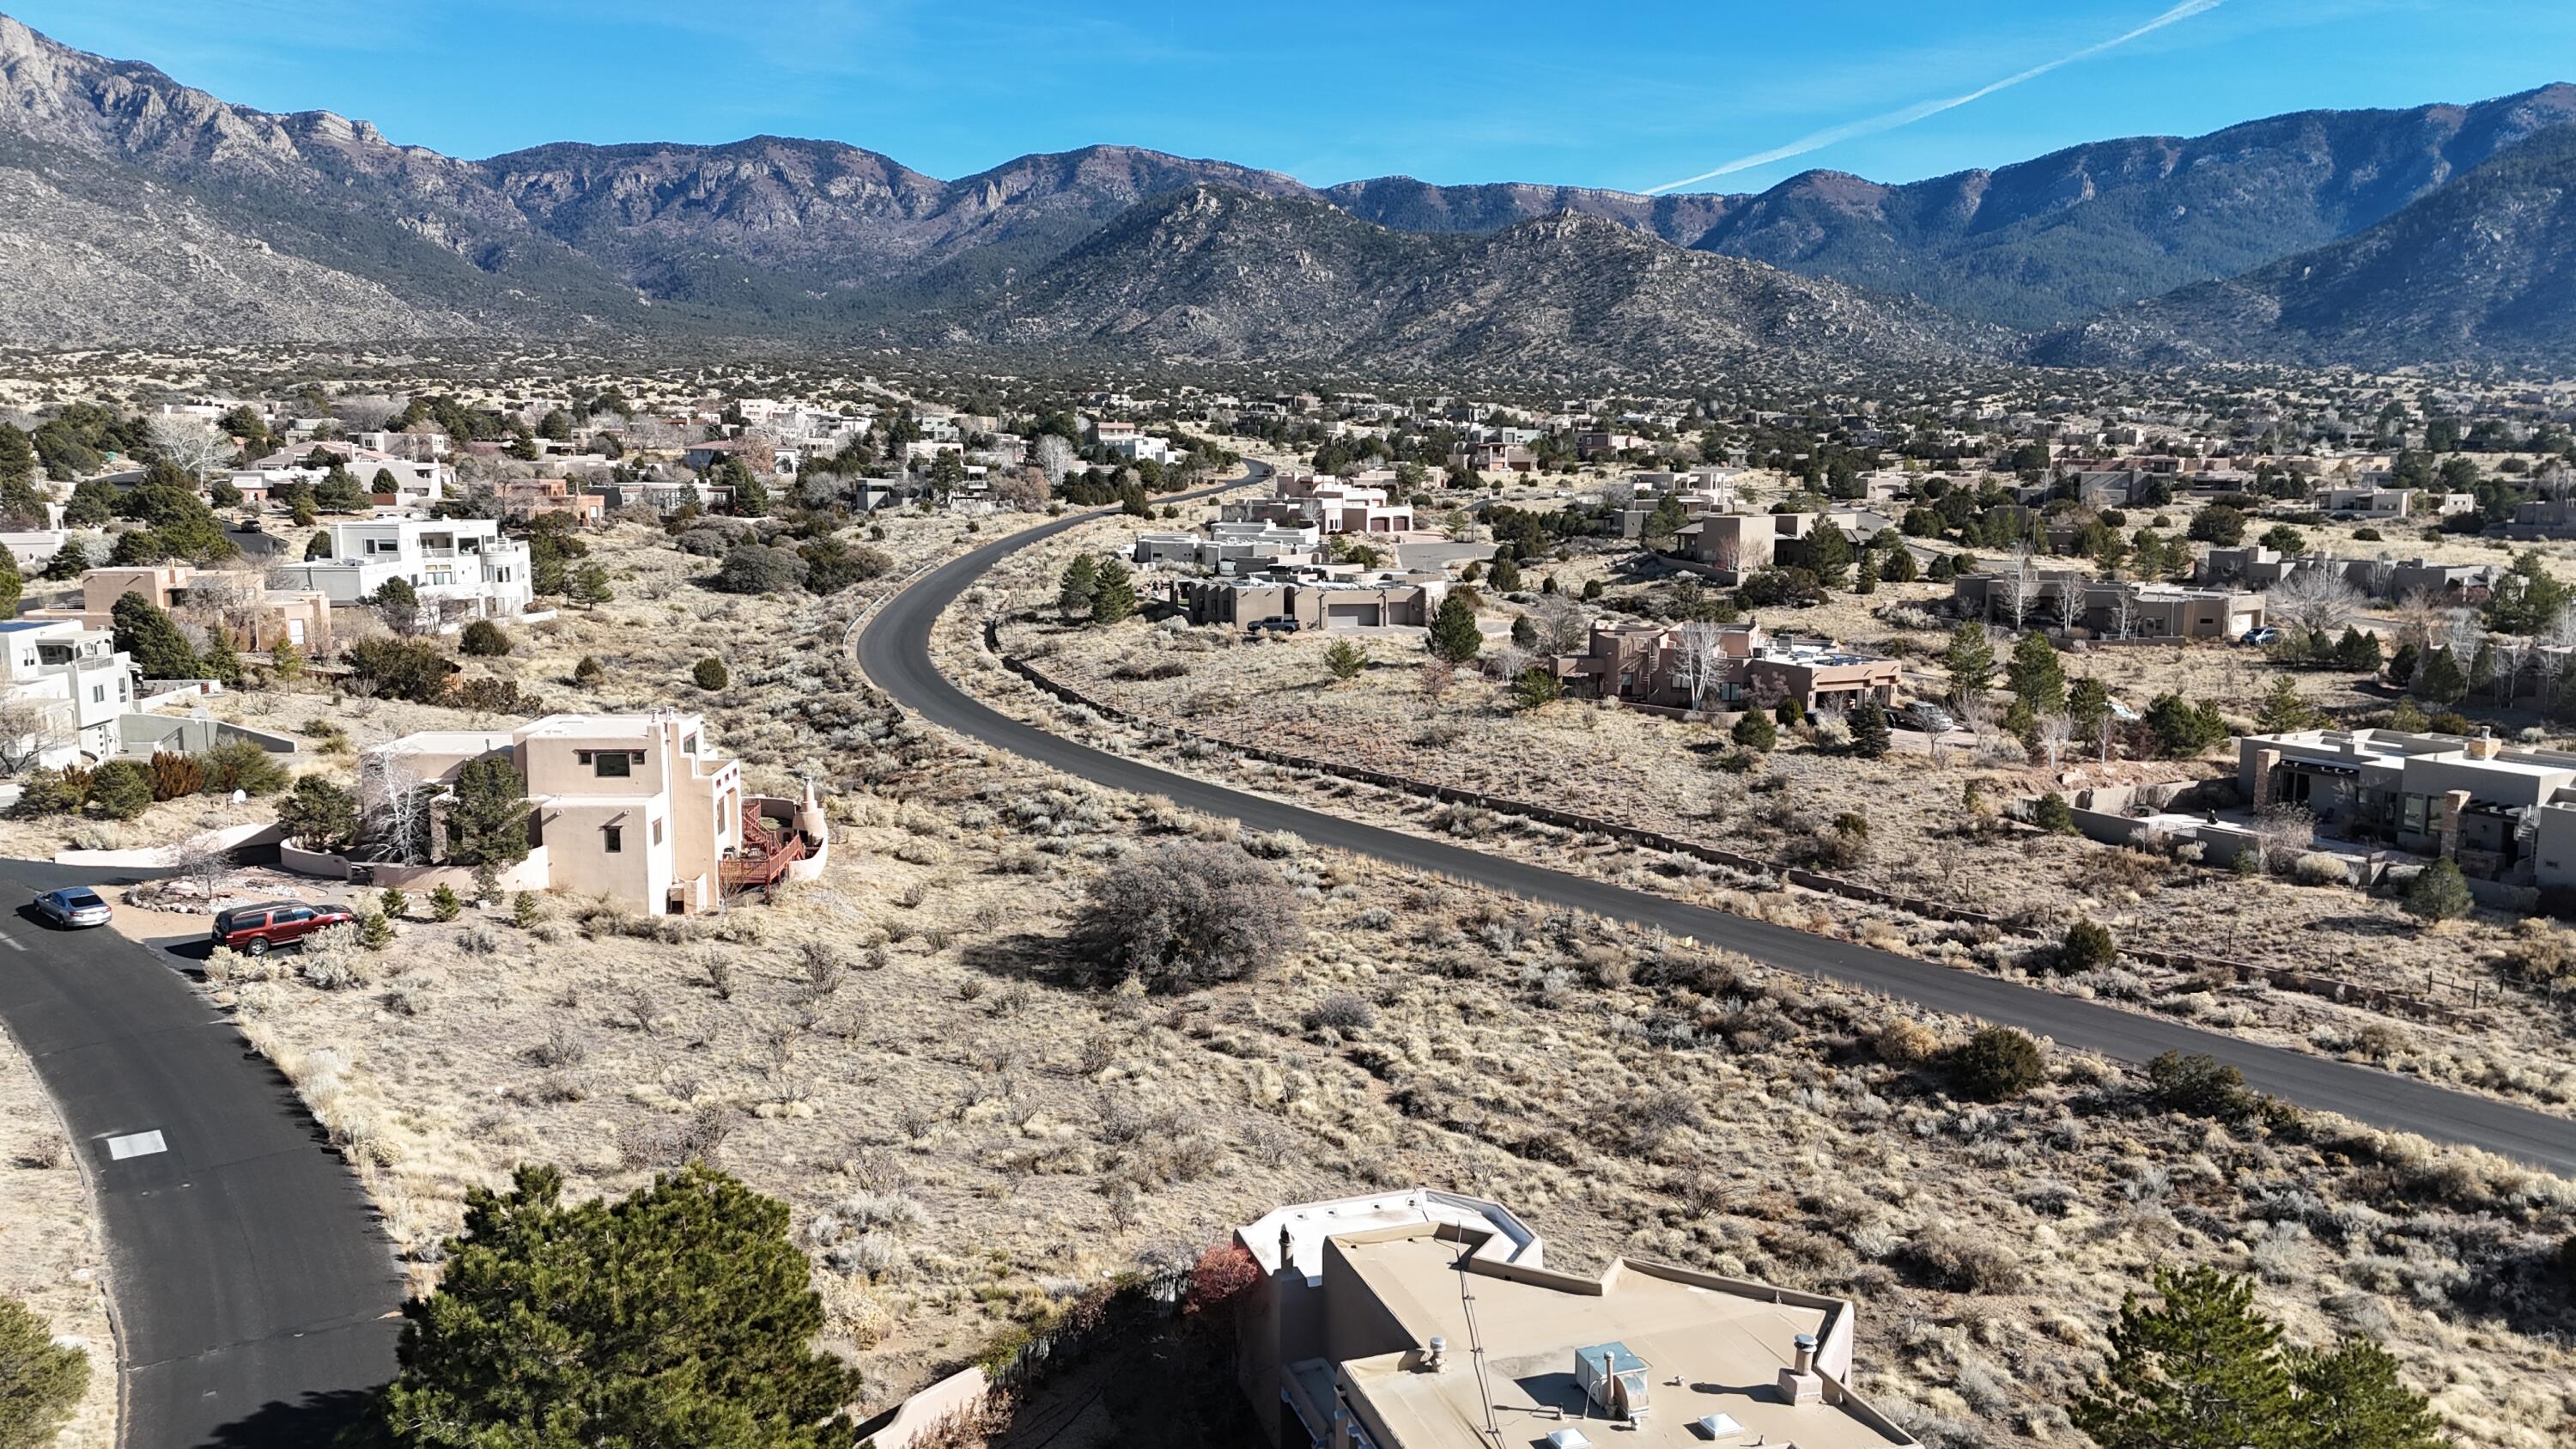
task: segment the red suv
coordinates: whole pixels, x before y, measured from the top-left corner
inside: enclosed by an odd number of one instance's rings
[[[293,943],[314,932],[330,926],[353,922],[354,914],[344,906],[277,901],[233,907],[219,913],[214,920],[211,939],[218,945],[232,948],[253,956],[264,955],[273,948]]]

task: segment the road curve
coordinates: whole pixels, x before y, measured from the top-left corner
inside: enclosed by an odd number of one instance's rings
[[[183,976],[170,956],[109,930],[50,931],[17,907],[42,889],[102,882],[98,874],[33,862],[0,860],[0,1014],[63,1114],[101,1213],[123,1364],[94,1364],[93,1371],[121,1372],[126,1449],[327,1445],[372,1389],[393,1376],[403,1283],[373,1207],[283,1078]]]
[[[2005,1023],[2126,1062],[2142,1063],[2167,1050],[2205,1053],[2239,1066],[2252,1086],[2295,1103],[2383,1127],[2501,1153],[2564,1175],[2576,1176],[2576,1122],[2375,1069],[2248,1042],[2148,1015],[1782,927],[1256,796],[1086,746],[1011,718],[968,696],[939,672],[928,651],[931,629],[947,606],[1004,556],[1103,515],[1085,512],[984,545],[924,575],[885,604],[857,639],[859,663],[877,685],[927,721],[1107,788],[1168,797],[1189,810],[1231,818],[1259,831],[1290,831],[1313,843],[1456,877],[1527,899],[1651,927],[1734,951],[1775,966],[1876,991],[1936,1010]]]

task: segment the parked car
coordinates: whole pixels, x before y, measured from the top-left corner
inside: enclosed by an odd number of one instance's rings
[[[344,906],[283,901],[273,901],[230,908],[216,914],[211,935],[215,943],[254,956],[264,955],[274,948],[297,943],[310,934],[330,926],[353,922],[354,914]]]
[[[1293,633],[1300,631],[1300,622],[1292,616],[1270,616],[1252,622],[1247,628],[1248,632],[1256,635],[1264,632]]]
[[[1919,700],[1910,702],[1900,711],[1899,721],[1909,727],[1928,734],[1944,734],[1956,728],[1956,722],[1948,712],[1937,704]]]
[[[2240,637],[2240,644],[2252,646],[2267,646],[2281,639],[2281,631],[2274,627],[2264,626],[2249,630]]]
[[[109,903],[94,891],[87,888],[65,888],[37,895],[33,901],[34,910],[52,925],[62,928],[77,928],[104,925],[110,920],[112,912]]]

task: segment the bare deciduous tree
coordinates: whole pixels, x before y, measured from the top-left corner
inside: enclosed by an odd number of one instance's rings
[[[390,860],[404,864],[421,861],[429,833],[429,795],[419,774],[396,752],[377,750],[364,756],[360,768],[360,807],[366,833]]]
[[[2040,717],[2036,722],[2035,731],[2036,742],[2045,755],[2049,769],[2053,771],[2058,768],[2062,756],[2073,734],[2073,722],[2070,716],[2062,711]]]
[[[2270,587],[2264,594],[2267,619],[2293,625],[2308,632],[2329,631],[2346,625],[2362,605],[2361,590],[2332,568],[2307,568],[2294,571]]]
[[[1723,682],[1727,665],[1719,649],[1725,633],[1722,626],[1714,622],[1693,620],[1683,624],[1675,631],[1676,645],[1675,682],[1688,690],[1692,710],[1703,709],[1709,692]]]
[[[1050,490],[1060,487],[1076,460],[1075,450],[1070,441],[1058,434],[1049,433],[1039,436],[1034,446],[1033,455],[1037,466],[1041,471]]]
[[[43,700],[14,693],[0,698],[0,776],[13,776],[40,762],[46,753],[69,744],[74,737],[69,725],[70,707],[66,702]]]
[[[992,493],[997,500],[1017,510],[1031,512],[1042,510],[1049,500],[1050,486],[1043,471],[1034,467],[997,469],[992,474]]]
[[[1560,593],[1542,596],[1533,613],[1543,651],[1552,654],[1573,654],[1583,651],[1588,641],[1592,611],[1571,596]]]
[[[166,858],[177,878],[195,888],[199,898],[210,905],[216,901],[233,868],[232,852],[217,832],[209,830],[197,833],[169,848]]]
[[[2314,845],[2315,820],[2310,810],[2294,805],[2280,804],[2267,807],[2256,815],[2252,830],[2260,864],[2267,870],[2283,870]]]
[[[2397,601],[2391,613],[2399,642],[2425,648],[2433,642],[2438,632],[2447,627],[2448,613],[2438,598],[2428,591],[2420,588],[2409,591]]]
[[[2028,545],[2024,544],[2016,548],[2012,557],[1998,572],[1996,584],[2002,609],[2008,626],[2017,633],[2023,629],[2032,604],[2037,582],[2035,570]]]
[[[166,416],[154,419],[151,428],[153,447],[163,458],[196,480],[231,456],[231,442],[202,420],[185,416]]]

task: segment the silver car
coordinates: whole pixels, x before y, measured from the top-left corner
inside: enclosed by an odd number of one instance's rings
[[[94,891],[87,888],[65,888],[37,895],[33,901],[34,910],[52,925],[63,928],[95,927],[107,924],[112,913],[109,903]]]

